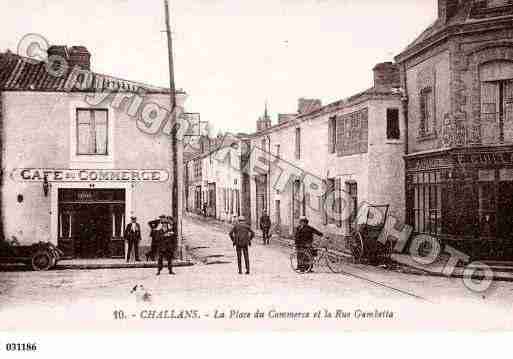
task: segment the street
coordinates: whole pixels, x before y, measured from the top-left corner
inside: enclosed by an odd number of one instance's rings
[[[513,295],[513,283],[497,282],[488,293],[474,294],[466,288],[461,279],[411,275],[369,266],[348,264],[346,271],[357,276],[331,273],[326,267],[315,268],[315,273],[300,275],[291,270],[289,257],[291,249],[276,245],[262,246],[260,238],[255,238],[250,249],[251,275],[238,275],[235,252],[228,237],[226,227],[215,224],[208,224],[196,219],[186,218],[183,229],[187,247],[191,248],[197,263],[193,266],[176,268],[177,276],[169,276],[165,270],[157,277],[154,269],[65,270],[42,272],[17,271],[0,273],[0,330],[23,328],[63,330],[92,328],[113,329],[155,329],[160,328],[185,330],[211,327],[233,329],[269,328],[276,329],[319,328],[336,329],[395,328],[399,329],[414,328],[420,319],[424,328],[473,328],[477,322],[481,329],[511,328],[511,299]],[[318,320],[311,319],[281,320],[269,313],[294,312],[313,312],[320,310],[351,312],[351,318]],[[197,311],[199,318],[183,320],[149,320],[140,313],[144,307],[154,310]],[[393,318],[364,320],[355,317],[357,312],[393,312]],[[147,302],[138,302],[135,294],[130,292],[135,285],[142,285],[152,298]],[[246,313],[253,313],[258,309],[267,314],[266,321],[245,318]],[[116,309],[129,314],[130,320],[121,321],[113,316]],[[36,312],[38,320],[33,321]]]

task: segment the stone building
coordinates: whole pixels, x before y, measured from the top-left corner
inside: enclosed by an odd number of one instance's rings
[[[49,48],[49,59],[60,59],[56,61],[39,62],[9,53],[0,53],[0,112],[2,175],[1,200],[3,236],[10,239],[16,238],[22,243],[49,241],[59,246],[67,257],[85,258],[96,257],[124,257],[123,228],[134,214],[142,226],[143,246],[150,240],[148,222],[163,213],[171,215],[171,152],[168,123],[169,89],[155,87],[100,74],[91,71],[90,54],[85,47],[54,46]],[[182,112],[186,93],[178,92],[178,115]]]
[[[398,67],[391,63],[381,63],[374,68],[374,85],[369,89],[351,97],[323,106],[319,100],[303,99],[298,100],[298,113],[294,116],[279,116],[279,123],[270,127],[257,126],[258,132],[249,135],[250,149],[249,163],[245,169],[249,176],[249,198],[244,203],[250,207],[252,224],[256,229],[263,211],[267,211],[282,236],[290,236],[301,215],[306,215],[314,226],[335,238],[341,238],[349,234],[356,210],[364,203],[379,204],[388,204],[397,216],[404,217],[404,171],[403,158],[406,135]]]
[[[431,234],[466,251],[484,257],[504,254],[504,242],[512,239],[513,230],[513,2],[504,0],[472,1],[438,0],[438,19],[396,58],[402,73],[402,85],[406,91],[408,122],[406,165],[406,218],[417,233]],[[512,246],[506,246],[509,252],[513,252]]]

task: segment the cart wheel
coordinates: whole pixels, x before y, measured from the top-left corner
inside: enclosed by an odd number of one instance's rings
[[[338,256],[334,254],[330,253],[329,252],[326,256],[326,262],[329,269],[334,273],[343,273],[344,271],[344,266],[345,262],[343,257],[342,256]]]
[[[46,251],[38,251],[32,256],[31,263],[31,268],[35,271],[45,271],[51,268],[54,261],[53,256],[49,253]]]
[[[364,251],[363,239],[361,233],[357,231],[355,231],[352,236],[351,243],[351,252],[353,259],[355,263],[359,263],[363,257]]]
[[[290,256],[290,260],[291,266],[294,271],[298,273],[306,272],[310,271],[313,267],[313,258],[309,252],[304,250],[297,250],[292,252]],[[298,262],[298,258],[302,258],[303,262],[303,266],[300,266]]]

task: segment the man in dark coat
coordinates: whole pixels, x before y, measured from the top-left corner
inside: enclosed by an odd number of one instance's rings
[[[308,219],[303,216],[300,219],[299,226],[296,228],[294,236],[297,255],[298,266],[297,270],[304,272],[307,270],[309,265],[308,260],[303,253],[308,253],[313,260],[314,251],[313,250],[313,236],[315,235],[323,237],[323,233],[312,227],[308,225]],[[312,271],[311,267],[309,271]]]
[[[150,250],[146,255],[147,260],[152,260],[152,261],[156,260],[156,258],[158,250],[157,246],[158,244],[158,234],[157,227],[160,223],[160,222],[159,218],[155,220],[149,221],[148,224],[150,228],[150,237],[151,239]]]
[[[266,245],[270,244],[270,237],[269,232],[271,225],[271,221],[269,215],[264,211],[260,219],[260,228],[262,231],[263,240],[263,244]]]
[[[174,253],[176,249],[177,245],[177,238],[176,227],[174,222],[171,217],[170,219],[164,215],[159,216],[160,222],[157,228],[158,234],[158,270],[157,275],[160,275],[160,273],[163,268],[163,261],[165,256],[168,266],[169,274],[174,275],[172,264],[173,264]]]
[[[133,248],[135,257],[135,261],[139,261],[139,256],[138,249],[139,243],[141,239],[141,231],[140,226],[137,222],[137,218],[135,216],[131,216],[131,222],[126,227],[124,233],[124,238],[128,241],[128,245],[127,262],[129,262],[132,250]]]
[[[237,256],[238,270],[239,274],[242,274],[242,269],[241,256],[244,255],[245,266],[246,270],[246,274],[250,275],[250,271],[249,254],[248,247],[251,246],[251,242],[255,235],[253,231],[250,226],[245,223],[245,218],[242,216],[240,216],[238,222],[234,226],[230,232],[229,235],[232,241],[233,245],[236,249]]]

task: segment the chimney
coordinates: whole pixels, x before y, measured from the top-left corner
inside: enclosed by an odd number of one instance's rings
[[[72,68],[76,66],[84,70],[91,71],[91,54],[86,47],[82,46],[74,46],[69,49],[69,63]]]
[[[59,56],[67,61],[69,60],[69,54],[67,46],[63,45],[53,45],[49,47],[47,51],[48,57],[55,56]]]
[[[374,75],[374,89],[386,89],[397,88],[401,86],[400,79],[400,71],[398,65],[391,62],[378,63],[373,69]]]
[[[454,16],[458,10],[459,4],[460,6],[460,1],[458,0],[438,0],[438,17],[440,21],[444,24]]]
[[[317,99],[312,99],[300,98],[298,101],[298,114],[305,114],[313,111],[322,107],[322,104],[321,100]]]

